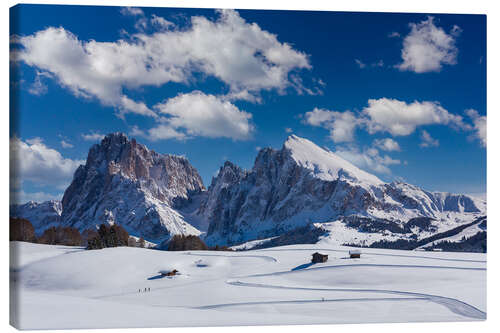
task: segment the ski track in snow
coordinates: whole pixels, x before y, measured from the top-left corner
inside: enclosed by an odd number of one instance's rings
[[[317,299],[313,299],[290,301],[274,301],[254,302],[250,302],[230,303],[210,305],[197,307],[193,307],[196,309],[215,309],[219,308],[239,306],[252,305],[260,305],[283,304],[304,304],[311,303],[334,302],[353,302],[386,301],[429,301],[428,299],[422,298],[413,297],[401,298],[393,298],[387,297],[385,298],[360,298],[338,299],[324,299],[319,300]]]
[[[419,293],[391,290],[364,289],[332,288],[318,288],[294,287],[275,285],[252,283],[248,283],[240,281],[233,281],[229,280],[225,282],[230,285],[245,287],[265,288],[274,289],[301,290],[322,291],[345,292],[368,293],[377,293],[398,295],[407,296],[413,296],[412,299],[417,299],[430,301],[440,305],[444,306],[454,313],[470,318],[482,320],[486,319],[486,313],[471,305],[457,299],[434,295]],[[232,304],[220,304],[216,305],[205,306],[205,308],[228,307]],[[274,303],[304,303],[304,301],[280,301]],[[250,302],[246,304],[271,304],[274,302]],[[402,299],[400,298],[384,298],[384,300],[392,300],[397,301]],[[350,301],[353,299],[337,299],[332,301]],[[244,305],[245,304],[235,302],[236,306]],[[354,299],[360,301],[364,299]],[[371,300],[380,300],[378,299],[368,299]],[[407,298],[402,300],[409,300]]]
[[[357,293],[361,294],[365,293],[392,295],[397,295],[403,297],[379,297],[337,298],[309,299],[263,301],[226,303],[206,305],[197,307],[184,307],[186,308],[204,310],[213,310],[223,308],[258,305],[303,304],[320,303],[351,302],[431,302],[445,307],[450,311],[464,317],[477,320],[486,320],[486,312],[458,299],[454,298],[422,293],[384,289],[327,288],[321,288],[294,286],[254,283],[241,281],[242,279],[255,277],[276,276],[307,271],[330,269],[341,269],[354,267],[409,268],[440,269],[486,271],[486,268],[474,267],[455,267],[424,265],[378,264],[342,264],[295,270],[280,271],[262,274],[239,276],[229,279],[220,277],[203,281],[203,282],[216,281],[229,285],[239,287],[279,289],[302,291],[343,292]],[[204,257],[249,258],[261,259],[268,262],[279,263],[275,257],[263,255],[205,254],[207,253],[185,252],[184,255]],[[437,260],[459,262],[486,263],[486,261],[474,260],[402,255],[386,253],[369,253],[365,255],[389,256],[430,259]],[[348,253],[348,250],[340,250],[317,248],[303,248],[299,249],[262,249],[257,252],[317,251]],[[88,298],[95,299],[103,299],[133,294],[137,291],[104,295]],[[151,293],[160,290],[198,284],[200,281],[173,286],[156,288]],[[84,251],[80,249],[73,251],[69,251],[59,254],[53,257]],[[38,261],[48,260],[51,258],[43,258]],[[29,263],[18,270],[20,271],[31,263]]]
[[[486,319],[486,313],[469,304],[454,298],[428,294],[402,291],[392,290],[366,289],[340,288],[320,288],[298,287],[264,284],[243,282],[238,280],[226,280],[225,283],[231,285],[241,287],[247,287],[294,290],[311,291],[369,293],[374,293],[398,295],[407,297],[397,298],[386,297],[380,298],[361,298],[319,299],[294,300],[270,301],[227,303],[207,305],[198,307],[191,307],[194,309],[212,309],[250,305],[293,304],[303,304],[329,302],[365,302],[388,301],[429,301],[438,304],[447,308],[454,313],[469,318],[482,320]],[[487,270],[483,268],[457,267],[414,265],[363,264],[351,264],[349,265],[338,265],[310,268],[306,270],[338,269],[356,267],[387,267],[410,268],[449,269],[468,270]],[[185,255],[202,256],[231,257],[246,257],[270,260],[277,262],[276,258],[265,256],[249,256],[241,255],[237,256],[227,255],[216,255],[185,253]],[[271,276],[275,276],[299,272],[304,270],[288,271],[275,272],[264,274],[249,275],[238,277],[239,279],[245,278]],[[101,296],[95,298],[100,299],[136,293],[134,292]],[[198,281],[177,286],[175,287],[185,286],[198,283]],[[158,290],[173,288],[171,287],[155,288]],[[223,280],[219,278],[207,280],[212,281]]]

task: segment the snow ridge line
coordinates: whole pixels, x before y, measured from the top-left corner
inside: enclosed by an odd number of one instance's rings
[[[248,287],[295,290],[332,291],[341,292],[376,293],[381,293],[408,296],[413,296],[420,299],[424,299],[446,307],[452,312],[465,317],[482,320],[486,320],[486,313],[471,305],[457,299],[447,297],[428,294],[410,292],[391,290],[363,289],[335,288],[318,288],[296,287],[263,284],[242,282],[237,280],[235,281],[227,280],[226,283],[230,285]]]

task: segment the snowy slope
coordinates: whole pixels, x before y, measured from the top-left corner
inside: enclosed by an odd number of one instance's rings
[[[293,324],[347,323],[429,321],[461,321],[482,320],[486,319],[486,255],[465,253],[433,253],[372,249],[363,249],[362,259],[346,259],[349,248],[323,245],[296,245],[256,251],[232,252],[199,251],[181,252],[169,252],[135,248],[116,248],[88,251],[65,247],[12,242],[10,249],[20,254],[23,264],[11,267],[12,306],[11,321],[18,327],[25,329],[120,327]],[[311,254],[316,251],[330,255],[327,263],[310,265]],[[175,268],[182,274],[171,278],[160,278],[158,270]],[[138,292],[146,287],[150,288],[150,292]]]
[[[284,147],[291,152],[291,157],[296,161],[298,165],[304,168],[309,169],[314,176],[327,181],[332,181],[343,178],[357,182],[361,184],[376,185],[384,184],[379,178],[360,169],[339,156],[318,146],[305,138],[301,138],[295,135],[291,135],[284,144]]]

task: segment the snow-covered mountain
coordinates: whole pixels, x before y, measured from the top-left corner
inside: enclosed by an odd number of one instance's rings
[[[192,194],[197,194],[204,190],[204,186],[198,173],[184,157],[159,154],[138,143],[134,139],[130,140],[122,133],[114,133],[106,136],[101,143],[93,146],[89,151],[86,163],[76,170],[72,183],[66,190],[62,199],[62,223],[80,229],[92,228],[101,223],[119,223],[135,236],[142,236],[149,240],[160,241],[174,234],[201,234],[198,230],[185,221],[182,215],[177,209],[188,203]]]
[[[52,200],[40,203],[30,201],[24,204],[14,204],[10,206],[10,216],[23,218],[29,220],[33,225],[37,233],[40,233],[47,228],[59,225],[61,221],[62,206],[60,201]]]
[[[356,231],[367,224],[371,225],[371,231],[379,233],[399,233],[401,237],[415,234],[419,237],[430,234],[468,222],[486,213],[486,202],[464,195],[426,191],[416,186],[401,182],[385,183],[375,176],[363,171],[334,153],[321,148],[308,140],[291,135],[280,150],[265,148],[260,151],[251,170],[245,171],[228,161],[223,165],[209,187],[207,197],[201,202],[198,214],[211,222],[205,239],[210,244],[235,244],[250,240],[275,236],[308,224],[329,222],[340,220],[343,225]],[[429,218],[427,223],[417,222],[420,217]],[[410,221],[415,224],[404,226]]]
[[[72,183],[65,191],[62,203],[55,201],[11,206],[11,216],[24,217],[31,221],[39,233],[49,226],[60,224],[82,229],[93,228],[102,223],[120,223],[133,235],[158,243],[167,240],[173,234],[201,234],[200,230],[207,231],[203,238],[210,245],[229,245],[278,236],[273,242],[282,244],[305,241],[309,238],[316,242],[322,233],[305,227],[321,228],[326,234],[320,238],[339,245],[346,244],[368,246],[386,241],[420,242],[436,235],[453,236],[452,229],[461,232],[460,226],[468,225],[486,215],[486,201],[466,195],[427,191],[403,182],[386,183],[375,176],[360,169],[332,152],[319,147],[310,141],[293,135],[288,138],[280,150],[268,148],[260,150],[251,170],[244,170],[228,161],[222,166],[207,192],[196,169],[183,157],[159,154],[120,133],[107,135],[101,142],[90,149],[86,163],[76,170]],[[483,230],[476,226],[468,231]]]

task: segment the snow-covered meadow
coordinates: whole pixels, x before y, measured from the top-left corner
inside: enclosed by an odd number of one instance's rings
[[[87,251],[82,248],[11,242],[11,312],[12,324],[22,329],[196,326],[235,325],[352,323],[426,321],[464,321],[486,319],[486,253],[457,253],[363,249],[361,259],[348,259],[348,248],[321,243],[314,245],[296,245],[266,249],[235,252],[198,251],[170,252],[137,248],[115,248]],[[310,265],[310,257],[315,250],[330,256],[326,263]],[[172,277],[162,277],[157,271],[176,269],[182,274]]]

